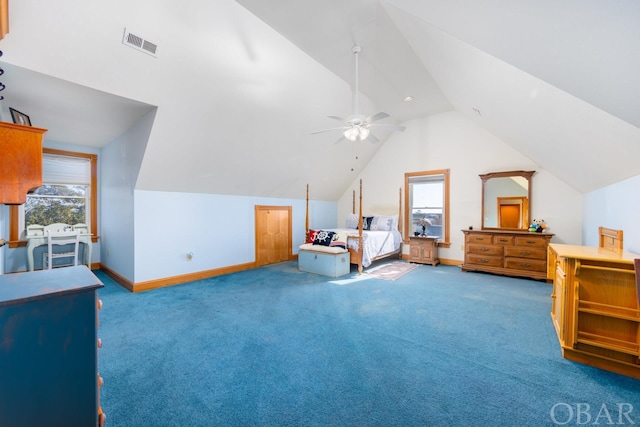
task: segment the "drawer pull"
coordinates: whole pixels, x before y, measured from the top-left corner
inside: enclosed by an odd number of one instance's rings
[[[487,259],[482,259],[478,260],[480,263],[487,263],[490,261]]]
[[[520,267],[525,268],[530,268],[531,266],[531,264],[526,263],[522,263],[521,262]]]
[[[484,247],[483,247],[479,249],[479,250],[483,252],[487,252],[491,249]]]
[[[527,240],[526,243],[529,244],[534,244],[539,243],[535,240]]]
[[[520,253],[519,251],[520,255],[524,256],[528,256],[532,253],[528,251],[520,251]]]
[[[505,243],[510,241],[507,239],[499,239],[500,242]]]

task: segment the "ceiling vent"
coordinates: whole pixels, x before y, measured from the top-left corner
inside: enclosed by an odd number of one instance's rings
[[[157,44],[150,41],[141,36],[132,33],[125,28],[123,40],[123,44],[153,56],[157,58],[157,51],[158,47]]]

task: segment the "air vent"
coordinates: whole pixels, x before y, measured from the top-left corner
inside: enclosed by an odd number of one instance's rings
[[[153,56],[157,58],[157,44],[150,41],[144,38],[129,31],[125,28],[123,40],[123,44]]]

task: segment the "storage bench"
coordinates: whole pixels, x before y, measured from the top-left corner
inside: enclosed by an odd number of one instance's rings
[[[307,244],[300,246],[298,254],[298,267],[300,271],[308,272],[331,277],[339,277],[350,273],[350,253],[342,248],[329,247]]]

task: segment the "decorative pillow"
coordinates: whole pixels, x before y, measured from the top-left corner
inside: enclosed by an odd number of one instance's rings
[[[355,214],[348,214],[346,218],[345,228],[352,229],[357,229],[358,227],[358,216]]]
[[[363,230],[368,230],[372,229],[370,228],[373,218],[373,216],[369,216],[371,217],[364,217],[362,218],[363,222]]]
[[[335,235],[335,232],[329,231],[319,230],[317,233],[316,237],[314,238],[313,245],[330,246],[332,240],[334,235]]]
[[[398,214],[391,216],[392,219],[391,230],[398,230]]]
[[[306,243],[313,243],[318,233],[318,230],[315,230],[309,229]]]
[[[392,228],[393,218],[389,216],[374,216],[370,226],[370,230],[383,231],[390,231]]]
[[[340,247],[344,249],[347,249],[347,232],[345,231],[335,232],[330,245],[330,246],[335,247]]]

